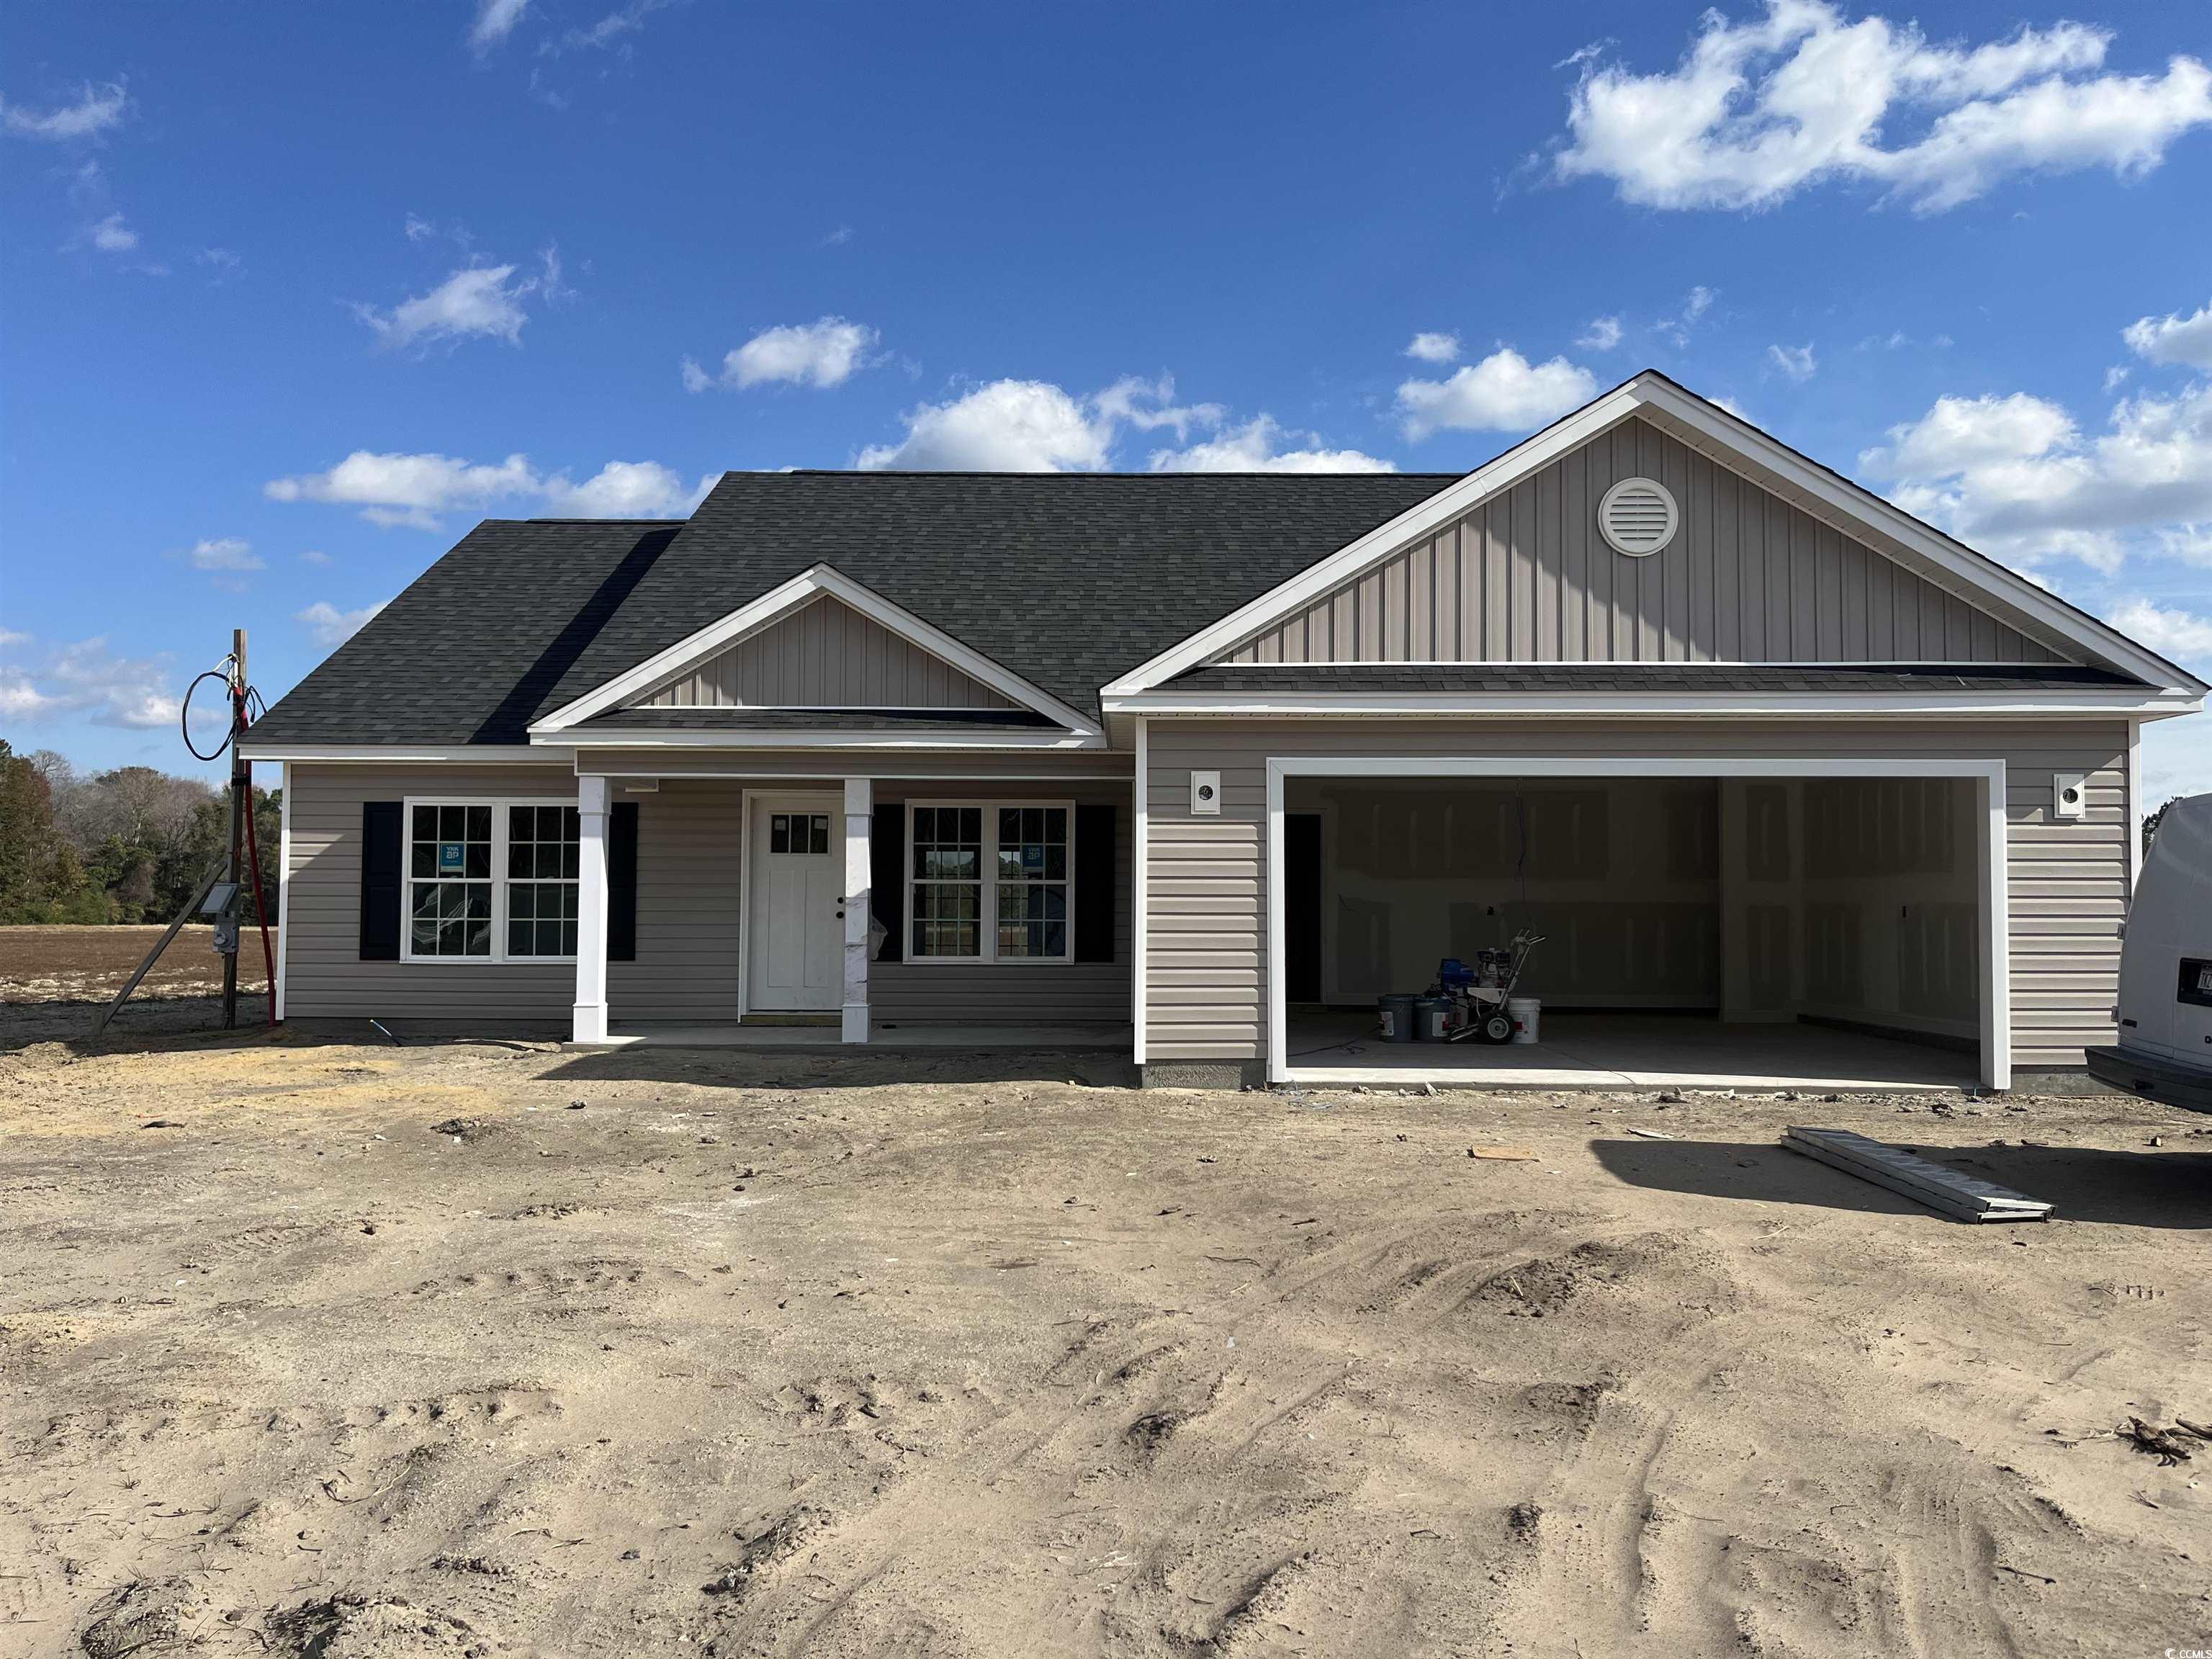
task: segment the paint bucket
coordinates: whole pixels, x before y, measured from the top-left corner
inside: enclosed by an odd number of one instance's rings
[[[1453,1005],[1451,999],[1442,996],[1424,996],[1415,1001],[1413,1010],[1414,1035],[1417,1041],[1436,1042],[1446,1041]]]
[[[1538,1042],[1540,1011],[1540,1000],[1531,997],[1510,997],[1506,1000],[1505,1010],[1513,1024],[1513,1033],[1510,1042],[1515,1044],[1534,1044]]]
[[[1383,1042],[1410,1042],[1415,1040],[1415,1006],[1418,999],[1411,994],[1390,994],[1377,999],[1378,1035]]]

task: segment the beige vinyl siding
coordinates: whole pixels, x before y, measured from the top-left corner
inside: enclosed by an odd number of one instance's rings
[[[875,787],[878,805],[959,799],[987,801],[1066,800],[1079,805],[1110,802],[1115,805],[1115,959],[1109,963],[872,963],[869,1001],[875,1025],[957,1023],[996,1024],[1126,1024],[1131,1017],[1131,903],[1133,837],[1132,793],[1129,785],[882,783]],[[911,916],[910,894],[901,906],[902,916]]]
[[[649,707],[837,708],[1005,709],[1018,707],[1006,696],[834,598],[822,595],[787,617],[729,647],[642,700]]]
[[[364,962],[358,958],[362,803],[419,796],[574,798],[575,776],[566,769],[323,766],[295,763],[291,768],[292,853],[286,1014],[298,1018],[407,1018],[490,1024],[520,1020],[568,1024],[574,997],[574,964]],[[743,969],[739,921],[744,891],[742,800],[746,787],[782,787],[772,779],[665,778],[657,792],[628,797],[639,805],[637,960],[609,963],[611,1018],[617,1023],[728,1023],[738,1019]],[[876,799],[1056,799],[1117,804],[1115,959],[1112,963],[872,964],[871,1002],[878,1022],[992,1024],[1124,1023],[1129,1018],[1131,818],[1127,781],[993,783],[971,778],[878,784]]]
[[[1606,756],[2000,758],[2006,762],[2013,1062],[2017,1068],[2079,1066],[2084,1044],[2109,1041],[2127,885],[2126,723],[2108,720],[1921,723],[1755,721],[1594,723],[1365,720],[1228,720],[1155,717],[1148,726],[1147,1060],[1249,1060],[1265,1054],[1265,764],[1270,757],[1589,755],[1598,775]],[[2088,811],[2078,823],[2052,819],[2051,775],[2063,770],[2089,775]],[[1191,817],[1188,775],[1194,768],[1223,774],[1219,817]]]
[[[287,1018],[391,1018],[487,1023],[540,1019],[567,1025],[574,999],[574,963],[364,962],[358,957],[362,803],[427,796],[575,798],[576,779],[568,769],[504,766],[466,769],[324,766],[295,763],[290,768],[292,848],[286,1003]],[[685,781],[635,799],[639,804],[638,959],[609,964],[612,1017],[708,1020],[736,1018],[739,864],[734,843],[739,786],[718,781]]]
[[[1228,662],[1723,661],[2046,662],[2058,659],[2046,647],[1638,419],[1626,421],[1228,653]],[[1676,538],[1657,555],[1635,559],[1615,553],[1596,530],[1596,506],[1611,483],[1633,475],[1656,478],[1675,495],[1682,514]]]

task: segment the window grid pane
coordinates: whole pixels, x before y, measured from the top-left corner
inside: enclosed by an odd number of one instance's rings
[[[558,805],[509,808],[507,954],[518,958],[573,956],[575,952],[580,861],[580,821],[576,809]]]
[[[976,959],[982,956],[982,819],[981,808],[917,807],[913,815],[911,950],[916,957]]]
[[[410,954],[421,957],[489,957],[493,954],[491,888],[493,817],[490,806],[459,804],[416,805],[409,817],[408,877],[408,939]]]
[[[1067,809],[1050,806],[1008,806],[997,809],[995,949],[1000,959],[1060,959],[1068,956]]]

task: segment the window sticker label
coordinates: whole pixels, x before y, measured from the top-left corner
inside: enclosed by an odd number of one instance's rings
[[[438,868],[441,875],[459,875],[465,872],[465,842],[455,841],[446,841],[439,842],[438,857]]]

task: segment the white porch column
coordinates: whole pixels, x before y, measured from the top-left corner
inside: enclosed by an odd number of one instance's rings
[[[612,781],[605,776],[579,777],[580,848],[579,915],[575,1000],[573,1009],[572,1040],[578,1042],[604,1042],[608,1036],[607,958],[609,908],[607,838]]]
[[[848,1043],[866,1043],[870,1036],[868,977],[872,868],[872,836],[873,814],[871,779],[847,778],[844,782],[845,835],[844,932],[842,1018],[842,1039]]]

